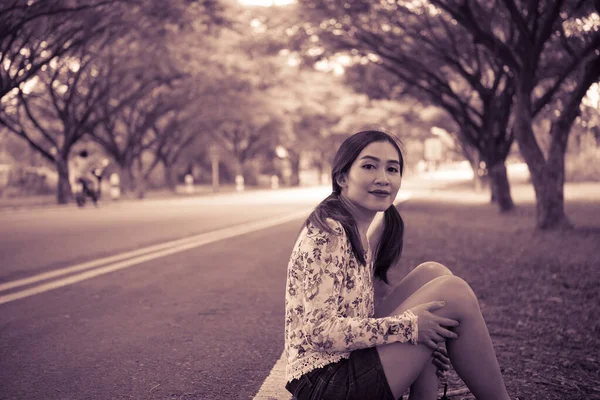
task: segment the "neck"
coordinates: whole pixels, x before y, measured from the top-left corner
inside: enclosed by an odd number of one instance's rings
[[[375,216],[375,212],[371,215],[357,215],[353,213],[354,218],[361,236],[361,238],[366,239],[368,230]]]
[[[354,219],[361,237],[362,242],[366,250],[367,240],[367,233],[370,226],[377,212],[368,210],[364,208],[358,206],[353,203],[345,198],[344,199]]]

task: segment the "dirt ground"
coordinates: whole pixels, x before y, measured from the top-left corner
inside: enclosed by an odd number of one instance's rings
[[[600,399],[600,226],[600,202],[580,199],[567,202],[566,211],[576,229],[561,231],[535,231],[535,209],[533,204],[520,205],[511,214],[500,214],[494,206],[487,204],[455,204],[448,202],[426,202],[408,201],[399,207],[406,224],[404,250],[401,262],[390,274],[392,282],[396,282],[416,265],[428,260],[441,262],[469,283],[477,295],[494,344],[505,382],[512,399],[535,399],[554,400],[577,399]],[[449,391],[466,387],[452,370],[448,375]],[[475,399],[468,393],[453,396],[452,399]]]

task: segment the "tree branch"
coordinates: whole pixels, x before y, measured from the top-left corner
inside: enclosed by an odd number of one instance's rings
[[[534,102],[532,109],[533,116],[537,115],[543,108],[547,104],[548,104],[564,82],[569,76],[581,63],[584,59],[598,49],[600,45],[600,33],[597,33],[594,38],[581,52],[578,57],[572,60],[572,62],[564,68],[564,70],[560,73],[555,82],[539,99]]]
[[[600,56],[597,56],[585,65],[583,78],[578,83],[574,90],[570,92],[570,96],[556,124],[562,125],[562,129],[558,129],[554,130],[555,137],[553,137],[554,141],[566,148],[566,144],[571,126],[574,120],[577,116],[579,112],[581,102],[583,98],[592,84],[598,81],[600,77]]]
[[[504,64],[509,65],[512,69],[521,70],[520,62],[511,49],[492,33],[484,31],[479,25],[471,12],[467,1],[463,2],[459,7],[454,7],[447,4],[440,0],[430,0],[430,2],[447,12],[459,23],[473,35],[473,39],[475,43],[481,43],[504,62]]]
[[[518,9],[514,1],[515,0],[502,0],[504,4],[508,10],[511,16],[513,22],[516,23],[517,28],[522,37],[526,38],[530,46],[532,37],[527,25],[527,23]],[[535,1],[530,3],[536,3]]]
[[[562,5],[564,0],[554,0],[551,4],[552,6],[550,11],[547,11],[547,16],[541,22],[539,30],[539,34],[536,35],[537,31],[532,33],[536,36],[533,50],[534,55],[533,59],[537,60],[542,52],[546,42],[550,37],[553,33],[556,20],[560,17],[560,13]]]
[[[29,106],[28,102],[25,98],[20,90],[19,90],[18,94],[20,101],[24,108],[29,119],[37,129],[50,144],[58,148],[56,140],[47,132],[47,130],[42,127],[33,114]]]

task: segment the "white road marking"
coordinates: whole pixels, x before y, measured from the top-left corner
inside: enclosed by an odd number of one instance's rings
[[[57,277],[71,273],[85,270],[113,262],[116,262],[136,256],[149,253],[167,248],[183,244],[197,239],[199,235],[196,236],[175,240],[156,245],[151,246],[136,250],[94,260],[40,274],[30,277],[16,280],[0,284],[0,292],[17,287],[23,286]]]
[[[162,257],[232,237],[241,235],[277,225],[308,216],[310,209],[271,219],[258,221],[205,233],[191,237],[149,247],[64,268],[54,271],[10,282],[0,285],[0,292],[13,288],[39,282],[67,274],[105,265],[105,266],[42,284],[16,292],[0,296],[0,304],[6,303],[72,284]]]

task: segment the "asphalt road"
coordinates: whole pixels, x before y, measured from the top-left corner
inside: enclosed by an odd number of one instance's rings
[[[129,267],[30,296],[0,304],[0,399],[207,399],[212,400],[249,399],[255,394],[283,350],[284,286],[287,261],[302,219],[297,218],[284,223],[145,261]],[[294,190],[108,205],[97,209],[63,208],[0,214],[0,285],[80,263],[193,235],[307,210],[326,194],[323,190]],[[0,294],[19,292],[23,286]]]

